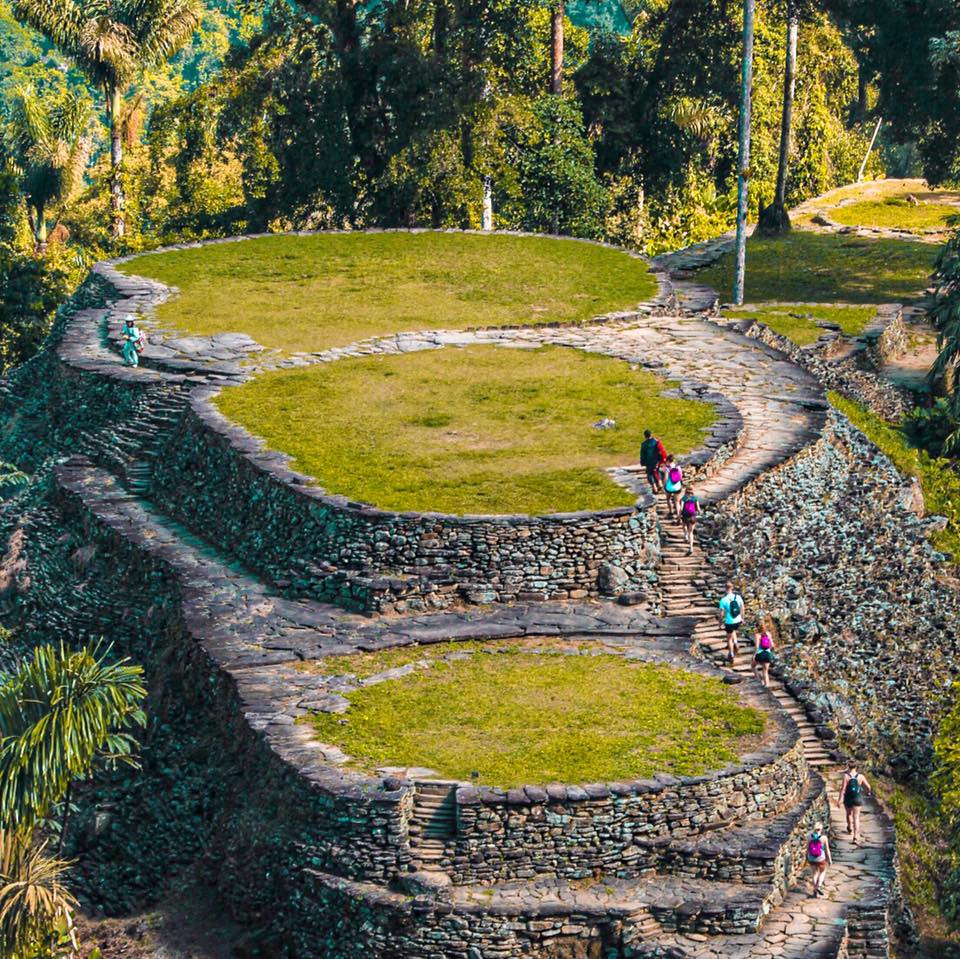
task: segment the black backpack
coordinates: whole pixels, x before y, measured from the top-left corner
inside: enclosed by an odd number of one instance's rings
[[[733,596],[730,601],[728,609],[729,615],[732,620],[738,619],[742,612],[742,604],[737,596]]]
[[[860,796],[861,790],[861,786],[858,777],[851,777],[848,782],[846,792],[846,796],[850,798],[856,798]]]

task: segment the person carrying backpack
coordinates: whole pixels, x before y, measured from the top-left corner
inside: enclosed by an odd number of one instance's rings
[[[754,673],[764,686],[769,687],[769,668],[774,658],[773,651],[773,640],[765,630],[764,630],[755,634]]]
[[[818,821],[809,837],[807,844],[807,851],[806,858],[813,871],[813,888],[812,895],[815,897],[823,894],[823,887],[827,865],[832,865],[832,857],[827,837],[823,830],[823,824]]]
[[[728,654],[727,658],[730,665],[734,663],[738,649],[738,630],[743,623],[744,603],[742,596],[736,592],[733,582],[728,582],[726,592],[719,602],[719,618],[726,634]]]
[[[680,507],[680,498],[683,488],[683,472],[676,460],[671,454],[668,458],[664,481],[664,488],[666,495],[668,511],[677,522],[681,522]]]
[[[688,552],[692,555],[694,546],[694,532],[700,513],[700,504],[692,486],[688,486],[680,501],[679,508],[680,518],[682,523],[684,538],[688,545]]]
[[[654,494],[659,493],[662,488],[661,468],[666,459],[666,455],[663,445],[659,439],[653,436],[649,429],[644,432],[645,438],[640,447],[640,463],[644,467],[647,479]]]
[[[860,837],[860,818],[861,810],[864,804],[864,791],[871,792],[871,786],[865,777],[859,773],[856,764],[852,763],[845,774],[840,789],[837,802],[838,807],[842,802],[846,815],[846,831],[853,834],[852,842],[858,844]]]

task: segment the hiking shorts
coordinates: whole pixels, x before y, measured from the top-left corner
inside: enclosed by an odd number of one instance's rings
[[[773,655],[771,650],[767,649],[760,649],[755,655],[755,661],[762,664],[773,662]]]
[[[740,629],[742,622],[738,622],[736,623],[724,623],[724,627],[725,631],[728,635]]]
[[[825,853],[821,853],[820,857],[813,857],[808,852],[807,858],[807,862],[811,864],[820,864],[825,863],[826,859]]]
[[[647,479],[650,483],[655,483],[659,484],[661,480],[660,470],[658,465],[650,466],[645,467]]]
[[[850,796],[845,795],[843,801],[844,807],[848,809],[858,807],[862,807],[864,804],[864,800],[862,795]]]

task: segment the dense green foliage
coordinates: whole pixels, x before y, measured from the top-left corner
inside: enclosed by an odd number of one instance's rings
[[[953,0],[831,0],[830,6],[855,44],[865,79],[875,83],[879,95],[876,110],[892,128],[893,141],[901,143],[917,143],[923,165],[923,173],[933,184],[960,177],[960,6]]]
[[[613,310],[630,309],[656,292],[656,284],[644,261],[594,244],[521,237],[465,235],[427,232],[419,234],[389,233],[267,238],[197,249],[145,255],[121,267],[177,287],[181,293],[158,308],[160,321],[192,333],[245,332],[263,345],[291,352],[344,346],[367,337],[428,329],[523,325],[556,322],[580,322]]]
[[[960,230],[956,230],[940,253],[934,276],[935,292],[929,314],[937,329],[939,354],[931,372],[931,378],[946,392],[949,399],[937,408],[935,432],[943,434],[943,448],[953,455],[960,453],[960,363]]]
[[[739,703],[737,694],[718,680],[667,667],[627,660],[618,655],[576,655],[527,651],[522,647],[506,647],[493,654],[474,650],[463,659],[443,660],[434,649],[420,654],[430,662],[402,678],[375,684],[346,695],[351,707],[343,715],[317,714],[312,718],[318,739],[337,745],[362,766],[424,766],[449,779],[481,782],[504,788],[533,783],[613,781],[663,772],[697,774],[735,761],[745,738],[757,736],[764,730],[765,716]]]
[[[632,504],[637,496],[612,481],[605,468],[636,462],[644,427],[654,429],[672,452],[683,453],[698,444],[715,415],[710,404],[661,395],[669,383],[645,369],[632,369],[626,362],[559,346],[529,350],[484,346],[342,360],[335,363],[265,374],[216,398],[220,411],[293,458],[295,467],[314,477],[324,489],[388,509],[473,513],[552,513]],[[613,429],[598,429],[593,424],[606,417],[617,422]]]

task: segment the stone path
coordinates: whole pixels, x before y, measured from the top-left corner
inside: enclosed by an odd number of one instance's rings
[[[249,376],[244,360],[260,351],[247,337],[181,338],[153,344],[146,355],[153,368],[123,369],[108,340],[128,311],[147,306],[165,293],[160,285],[106,271],[124,298],[112,307],[79,311],[58,351],[61,359],[81,371],[152,391],[144,415],[156,418],[129,435],[129,455],[111,460],[94,436],[82,447],[116,475],[77,457],[57,467],[60,489],[108,529],[162,565],[183,583],[185,619],[217,663],[235,674],[248,723],[267,734],[277,751],[314,781],[346,776],[343,753],[312,741],[304,727],[293,725],[325,693],[310,674],[293,668],[297,663],[327,654],[457,639],[549,635],[648,637],[671,649],[695,639],[709,657],[726,647],[713,608],[717,587],[709,560],[698,547],[688,556],[676,528],[659,505],[663,550],[661,577],[665,617],[609,603],[539,603],[376,619],[354,616],[322,603],[288,600],[272,594],[258,579],[153,507],[149,501],[150,457],[157,454],[157,435],[174,426],[192,388]],[[402,352],[480,343],[518,346],[563,345],[620,357],[680,380],[679,393],[716,402],[724,425],[709,438],[697,480],[698,495],[708,504],[724,498],[817,439],[827,416],[819,382],[777,350],[710,320],[716,293],[676,276],[663,284],[663,295],[646,309],[583,327],[402,334],[295,359],[288,365],[304,365],[374,352]],[[892,837],[888,820],[870,803],[865,814],[865,844],[853,848],[842,832],[842,813],[832,809],[831,824],[835,858],[826,898],[812,900],[802,886],[771,908],[757,888],[669,876],[580,886],[551,882],[499,885],[491,896],[466,886],[455,893],[463,905],[514,909],[535,902],[545,910],[577,908],[629,913],[639,932],[632,955],[678,955],[698,959],[823,956],[872,954],[886,934],[876,928],[892,874]],[[799,728],[807,761],[836,789],[837,759],[788,690],[778,680],[771,691]],[[666,902],[701,902],[702,926],[685,933],[673,932],[655,918]],[[661,260],[662,266],[685,271],[725,251],[728,239]],[[728,935],[710,924],[723,911],[744,921],[740,935]],[[645,493],[642,475],[629,469],[614,472],[616,480]],[[746,655],[731,672],[750,672]]]
[[[827,897],[815,899],[802,887],[791,893],[775,913],[766,918],[762,931],[730,943],[698,943],[678,936],[675,944],[683,949],[686,956],[708,959],[715,957],[820,956],[835,956],[840,937],[838,930],[848,918],[849,904],[885,902],[893,876],[893,827],[872,799],[868,797],[862,820],[864,842],[855,847],[846,836],[844,813],[834,802],[844,772],[800,706],[779,680],[772,676],[770,690],[798,726],[807,762],[826,778],[831,807],[830,833],[834,863],[828,872]],[[753,636],[740,636],[741,653],[733,667],[726,666],[726,638],[718,620],[715,597],[725,590],[710,572],[707,558],[698,544],[690,555],[679,526],[670,518],[664,502],[658,503],[661,525],[665,612],[669,615],[697,617],[695,635],[704,652],[729,671],[741,675],[752,675]],[[885,937],[872,930],[877,948]],[[858,935],[855,926],[850,935]],[[723,482],[721,469],[717,478]]]

